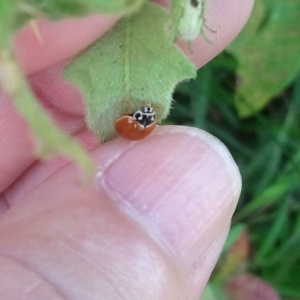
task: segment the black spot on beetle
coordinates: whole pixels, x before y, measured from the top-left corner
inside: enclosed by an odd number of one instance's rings
[[[139,119],[141,116],[141,114],[139,113],[137,113],[134,115],[135,119]]]
[[[197,8],[199,5],[199,1],[197,0],[189,0],[192,2],[190,2],[192,6]]]

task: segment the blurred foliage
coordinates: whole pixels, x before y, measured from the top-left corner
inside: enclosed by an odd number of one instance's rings
[[[180,84],[174,95],[175,101],[168,122],[202,128],[211,133],[224,142],[231,152],[239,167],[243,178],[243,189],[237,210],[234,216],[232,229],[229,236],[228,243],[202,299],[254,299],[258,300],[269,299],[278,299],[277,293],[284,299],[300,299],[300,179],[300,34],[298,21],[300,17],[300,1],[288,0],[257,0],[250,22],[234,43],[226,50],[199,71],[196,80]],[[243,292],[248,289],[244,282],[250,282],[256,289],[254,298],[239,295],[235,290],[242,287]],[[273,295],[267,299],[268,290]]]
[[[81,169],[83,181],[90,181],[96,172],[96,168],[94,163],[84,147],[74,139],[63,132],[57,127],[55,123],[36,98],[29,85],[20,67],[13,50],[11,38],[15,31],[28,23],[35,24],[35,19],[43,19],[58,20],[70,17],[83,16],[92,13],[117,13],[120,15],[128,14],[136,11],[144,4],[144,0],[113,0],[109,1],[103,0],[55,0],[51,1],[47,0],[0,0],[0,87],[3,91],[10,99],[27,123],[34,137],[35,149],[37,157],[44,159],[49,159],[59,154],[74,160]],[[39,35],[37,29],[35,35]]]
[[[278,94],[285,87],[290,84],[299,71],[300,65],[300,58],[299,54],[300,50],[299,27],[298,21],[300,17],[300,1],[290,0],[281,1],[265,0],[258,0],[255,5],[252,16],[244,31],[244,34],[230,45],[229,50],[236,60],[237,64],[236,69],[236,74],[239,79],[236,88],[235,103],[238,111],[241,116],[250,116],[270,102],[274,95]]]

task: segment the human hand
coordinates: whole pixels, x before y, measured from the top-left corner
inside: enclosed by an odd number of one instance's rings
[[[228,232],[231,217],[240,193],[241,184],[238,170],[226,148],[217,140],[205,132],[195,129],[176,126],[159,126],[149,138],[137,143],[116,139],[99,147],[94,135],[87,131],[84,123],[82,99],[78,91],[68,83],[62,81],[61,72],[66,60],[78,52],[104,33],[117,19],[110,17],[93,16],[80,20],[70,20],[57,23],[43,22],[38,25],[44,41],[40,43],[30,28],[25,28],[16,36],[16,49],[22,65],[37,95],[63,129],[77,138],[90,150],[99,170],[95,186],[84,186],[80,184],[76,167],[62,159],[46,162],[36,161],[32,141],[25,123],[16,112],[9,101],[1,94],[0,119],[0,169],[1,173],[0,186],[0,291],[1,299],[140,299],[198,299],[217,260]],[[243,26],[250,13],[252,1],[229,0],[225,3],[212,3],[207,16],[210,27],[217,30],[213,45],[207,44],[200,36],[195,42],[191,56],[198,68],[218,53],[233,39]]]

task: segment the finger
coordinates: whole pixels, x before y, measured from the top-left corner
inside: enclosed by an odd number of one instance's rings
[[[198,36],[192,43],[190,50],[187,42],[182,40],[177,42],[183,50],[193,61],[197,68],[199,68],[204,65],[218,54],[233,41],[243,28],[250,16],[254,2],[254,0],[246,0],[242,1],[238,0],[229,0],[223,1],[211,0],[206,2],[205,19],[205,24],[215,32],[212,32],[204,26],[204,34],[206,38],[200,34]],[[211,43],[209,43],[206,39],[207,38]]]
[[[92,153],[99,167],[96,186],[89,187],[80,185],[73,165],[68,165],[33,190],[24,199],[9,210],[0,223],[0,254],[16,261],[38,275],[48,283],[65,298],[90,300],[100,294],[105,299],[183,299],[197,299],[216,261],[226,236],[226,232],[240,192],[241,184],[239,173],[229,153],[219,141],[205,132],[185,127],[171,126],[162,126],[157,130],[156,134],[142,142],[129,142],[117,140],[107,143]],[[5,276],[13,281],[15,278],[13,272]]]
[[[69,158],[58,156],[53,159],[49,161],[37,161],[27,168],[25,172],[20,175],[7,189],[0,194],[0,218],[14,205],[44,181],[70,162]],[[78,133],[73,137],[82,144],[85,149],[91,150],[100,145],[95,134],[84,129]]]
[[[33,137],[25,121],[18,113],[9,100],[0,92],[0,120],[1,124],[0,129],[0,166],[1,174],[6,174],[0,178],[0,193],[9,186],[36,160],[34,146]],[[56,109],[51,109],[51,114],[56,124],[60,126],[66,133],[71,135],[85,127],[85,124],[83,115],[79,116],[68,115]],[[49,108],[51,108],[48,103],[42,103]],[[54,91],[49,84],[48,90]]]
[[[10,258],[0,257],[0,263],[1,267],[0,276],[0,290],[2,299],[17,300],[24,300],[28,299],[33,300],[47,299],[64,300],[64,298],[48,283],[44,280],[37,274],[29,271],[26,267]],[[10,277],[13,273],[14,278]]]
[[[14,181],[29,165],[33,159],[33,144],[25,122],[19,116],[13,107],[11,102],[0,92],[0,121],[1,125],[0,128],[0,168],[2,176],[0,182],[0,193]]]
[[[62,113],[72,116],[83,117],[85,109],[84,108],[84,100],[79,90],[74,85],[67,81],[63,80],[63,75],[62,75],[64,68],[67,64],[67,62],[63,62],[53,66],[45,69],[38,73],[29,76],[29,80],[32,88],[40,100],[48,107],[54,110],[58,110]]]
[[[39,70],[45,68],[50,65],[65,59],[75,54],[86,47],[111,27],[117,21],[117,17],[98,16],[94,15],[81,19],[76,19],[57,22],[51,22],[44,20],[37,23],[42,38],[41,42],[29,25],[16,34],[15,39],[15,46],[16,52],[24,69],[28,74]],[[1,136],[0,145],[0,170],[6,176],[0,179],[0,193],[23,173],[35,160],[33,143],[31,135],[24,121],[19,115],[5,96],[0,92],[0,105],[1,103],[0,116],[1,125],[0,132]],[[54,113],[54,117],[59,124],[64,124],[63,129],[70,133],[80,130],[84,124],[84,120],[81,113],[81,119],[67,117],[62,113],[58,114],[58,110],[52,110]],[[43,102],[45,106],[49,107],[53,101],[55,93],[55,85],[48,84],[47,91],[52,93],[51,100],[47,102]],[[66,90],[70,98],[72,95]]]
[[[84,49],[108,30],[117,22],[118,17],[116,16],[92,15],[84,18],[73,19],[69,19],[57,22],[42,20],[38,20],[36,23],[36,27],[39,32],[39,37],[35,32],[33,28],[29,25],[25,27],[16,34],[14,38],[14,46],[17,57],[26,74],[31,74],[62,61],[73,56]]]

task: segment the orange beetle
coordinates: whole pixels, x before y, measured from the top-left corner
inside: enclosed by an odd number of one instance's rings
[[[115,121],[115,129],[119,136],[129,140],[135,141],[143,139],[152,133],[157,124],[156,121],[156,114],[154,110],[151,106],[147,105],[142,107],[132,114],[126,115],[119,118]]]

